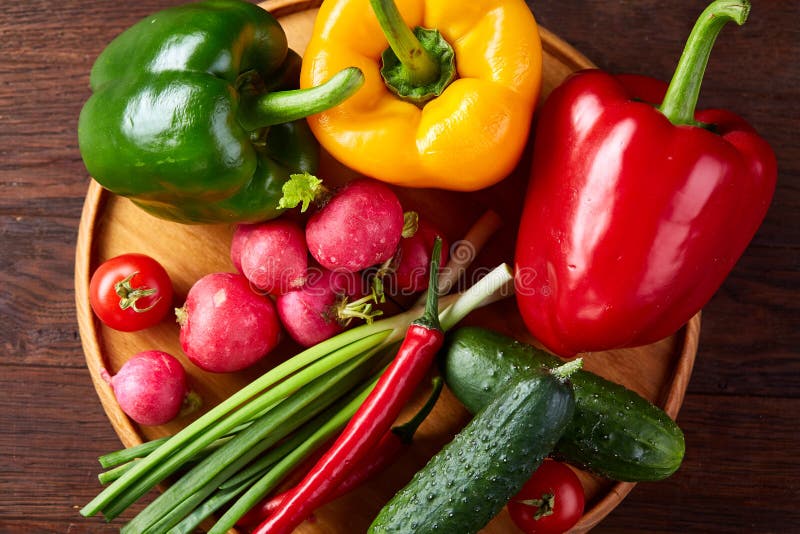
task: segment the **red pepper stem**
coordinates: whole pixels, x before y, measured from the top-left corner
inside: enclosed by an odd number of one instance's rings
[[[700,88],[712,47],[718,35],[727,22],[732,20],[739,25],[744,24],[750,11],[750,4],[748,0],[716,0],[703,11],[690,34],[663,101],[659,109],[673,124],[698,125],[694,118],[695,110],[699,96]]]
[[[403,19],[396,5],[394,0],[370,0],[371,5],[390,47],[404,67],[409,82],[417,87],[429,84],[438,78],[440,74],[440,69],[438,63],[432,59],[429,53],[422,45]]]
[[[441,256],[442,239],[438,236],[434,239],[434,245],[432,250],[429,274],[429,283],[426,297],[425,310],[423,315],[411,323],[434,330],[443,331],[439,321],[438,298],[438,275]]]
[[[437,376],[433,379],[432,390],[426,402],[412,418],[404,424],[393,427],[391,431],[395,433],[401,440],[405,444],[411,443],[414,435],[421,424],[425,420],[432,410],[436,403],[443,387],[443,383],[442,378]]]

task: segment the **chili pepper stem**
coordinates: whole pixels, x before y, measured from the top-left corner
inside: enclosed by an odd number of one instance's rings
[[[416,86],[426,85],[436,80],[440,74],[439,64],[435,61],[406,24],[393,0],[370,0],[371,5],[391,48],[403,66],[410,83]]]
[[[711,50],[718,35],[727,22],[732,20],[739,25],[744,24],[750,11],[750,2],[746,0],[716,0],[703,11],[690,34],[664,99],[659,109],[673,124],[699,125],[693,118],[698,99],[703,76],[707,65]]]
[[[364,79],[363,73],[356,67],[349,67],[340,71],[323,84],[313,88],[272,92],[260,95],[254,98],[242,97],[237,118],[242,127],[250,131],[264,127],[294,121],[326,110],[341,103],[352,95],[363,85]]]
[[[391,429],[401,440],[402,442],[407,444],[412,442],[414,435],[419,427],[431,412],[438,399],[443,386],[443,382],[442,378],[437,376],[433,380],[432,391],[422,408],[408,421]]]
[[[441,258],[442,239],[438,236],[436,236],[431,254],[430,270],[429,275],[429,285],[426,298],[424,314],[418,319],[411,323],[422,326],[433,330],[443,331],[439,319],[438,296],[438,280],[439,266]]]

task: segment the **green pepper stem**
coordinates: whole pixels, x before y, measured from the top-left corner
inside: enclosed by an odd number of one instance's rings
[[[673,124],[697,125],[694,116],[703,77],[712,48],[718,35],[725,24],[732,20],[739,25],[744,24],[750,11],[750,4],[748,0],[716,0],[703,11],[690,34],[663,101],[659,109]]]
[[[370,0],[372,8],[387,39],[392,50],[404,67],[409,83],[415,86],[421,86],[429,84],[436,80],[440,75],[440,66],[423,46],[402,18],[394,0]]]
[[[363,73],[356,67],[347,67],[322,84],[313,88],[282,91],[263,94],[251,99],[243,94],[238,115],[238,119],[243,128],[250,131],[273,125],[291,122],[326,110],[339,104],[348,98],[360,88],[364,81]]]

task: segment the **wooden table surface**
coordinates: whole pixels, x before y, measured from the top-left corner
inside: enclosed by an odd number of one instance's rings
[[[96,457],[120,445],[97,399],[84,363],[75,315],[73,283],[74,246],[88,178],[77,148],[76,125],[79,110],[89,94],[88,75],[94,58],[117,33],[147,14],[177,2],[150,0],[126,3],[92,0],[5,2],[0,3],[0,336],[0,532],[112,532],[98,520],[83,520],[76,511],[98,491]],[[678,421],[686,434],[687,454],[681,470],[665,482],[640,484],[597,530],[603,532],[677,531],[700,532],[783,532],[800,529],[800,432],[798,422],[800,407],[800,229],[797,214],[800,203],[800,60],[800,2],[761,0],[756,4],[744,28],[726,27],[717,43],[705,77],[700,106],[736,109],[774,146],[780,167],[777,192],[765,222],[728,279],[705,309],[696,367]],[[575,46],[602,68],[620,72],[641,72],[668,79],[690,28],[705,3],[701,1],[534,1],[530,3],[540,23]]]

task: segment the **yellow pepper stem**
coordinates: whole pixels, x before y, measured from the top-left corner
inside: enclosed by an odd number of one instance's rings
[[[382,55],[383,65],[381,72],[388,89],[402,99],[413,103],[421,107],[427,101],[441,94],[444,89],[455,77],[455,63],[453,49],[438,31],[419,27],[413,30],[406,24],[393,0],[370,0],[371,5],[390,46]]]
[[[393,0],[370,0],[373,9],[392,50],[402,64],[407,73],[408,81],[414,85],[426,85],[437,79],[440,73],[439,65],[422,45],[412,31],[406,24]]]

